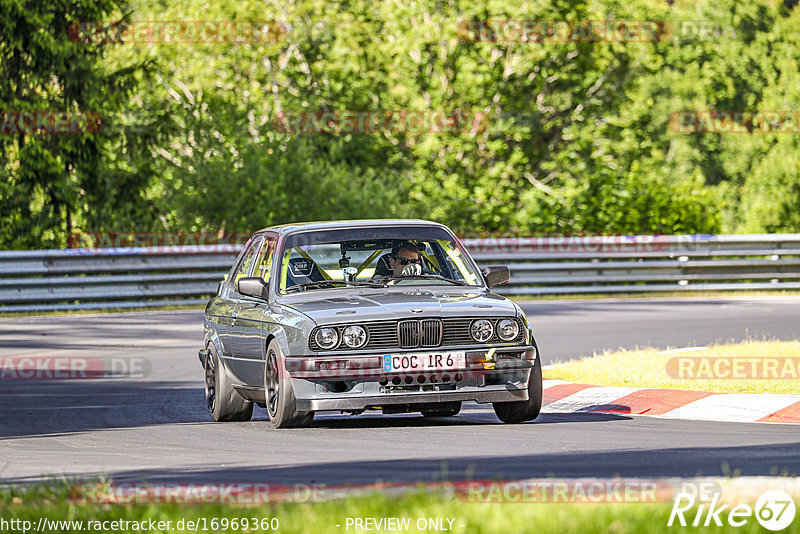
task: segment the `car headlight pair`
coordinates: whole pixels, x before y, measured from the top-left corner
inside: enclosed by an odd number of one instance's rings
[[[484,319],[478,319],[471,324],[470,333],[473,339],[481,344],[487,342],[493,337],[495,330],[495,326],[490,320]],[[512,341],[519,335],[519,325],[517,321],[513,319],[501,319],[496,324],[498,337],[504,341]]]
[[[344,328],[341,337],[345,345],[350,348],[358,348],[364,346],[367,340],[367,332],[362,326],[356,325],[351,325]],[[337,329],[328,327],[324,327],[317,330],[315,336],[315,340],[318,346],[323,349],[328,350],[337,346],[339,342],[339,334]]]

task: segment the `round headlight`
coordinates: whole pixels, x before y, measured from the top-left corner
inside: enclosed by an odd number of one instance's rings
[[[336,346],[338,342],[338,334],[335,328],[320,328],[315,335],[315,340],[319,347],[323,349],[330,349]]]
[[[367,334],[364,328],[358,325],[352,325],[345,328],[342,335],[343,340],[346,345],[351,348],[357,348],[366,344],[367,338]]]
[[[502,340],[507,341],[512,341],[518,336],[519,332],[519,326],[516,320],[512,319],[501,319],[497,324],[498,335]]]
[[[475,341],[482,343],[489,341],[493,335],[493,326],[490,320],[480,319],[473,322],[470,329],[471,335]]]

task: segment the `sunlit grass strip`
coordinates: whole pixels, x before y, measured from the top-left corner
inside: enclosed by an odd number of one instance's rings
[[[706,358],[710,360],[716,358],[800,358],[800,341],[748,341],[742,343],[707,347],[701,350],[679,351],[660,351],[656,349],[628,350],[607,353],[555,366],[544,371],[545,379],[557,379],[580,383],[607,386],[625,386],[651,388],[676,389],[726,393],[763,393],[800,394],[800,379],[780,379],[762,378],[744,379],[730,378],[700,379],[683,379],[670,377],[668,365],[674,369],[676,358]]]
[[[672,503],[645,504],[641,503],[606,504],[522,503],[468,503],[461,498],[437,494],[421,493],[398,496],[378,494],[329,502],[254,506],[153,504],[147,505],[117,505],[87,504],[69,501],[65,492],[41,490],[25,493],[0,490],[0,517],[6,520],[29,521],[36,526],[42,516],[54,520],[89,521],[133,521],[145,524],[149,521],[170,521],[173,526],[163,532],[183,532],[177,528],[180,520],[200,522],[199,532],[203,532],[202,524],[210,525],[213,519],[217,520],[215,532],[244,532],[240,529],[219,528],[221,518],[257,520],[277,518],[279,527],[276,532],[317,534],[322,533],[363,532],[352,527],[346,529],[348,518],[391,518],[408,519],[408,532],[431,532],[428,518],[453,528],[447,532],[476,534],[557,532],[561,534],[588,533],[647,534],[666,530]],[[714,531],[743,533],[759,531],[755,519],[742,528],[729,527],[722,513],[724,527]],[[670,531],[680,532],[697,531],[696,527],[670,527]],[[76,532],[74,528],[51,528],[50,532]],[[246,532],[270,532],[270,530],[251,529]],[[139,532],[151,532],[140,528]]]

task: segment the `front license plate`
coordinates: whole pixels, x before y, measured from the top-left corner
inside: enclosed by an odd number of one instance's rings
[[[439,353],[423,353],[387,354],[383,356],[383,370],[388,373],[393,372],[407,372],[447,370],[462,369],[466,368],[466,357],[465,352],[441,352]]]

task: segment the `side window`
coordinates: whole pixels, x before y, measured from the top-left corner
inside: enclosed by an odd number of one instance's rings
[[[236,284],[240,278],[248,277],[250,269],[259,250],[259,248],[263,240],[263,236],[259,236],[253,240],[251,245],[243,257],[241,262],[236,272],[233,282],[233,288],[236,289]]]
[[[273,259],[276,242],[276,238],[273,236],[267,236],[265,243],[255,260],[255,268],[253,272],[253,276],[260,276],[265,281],[269,283],[272,270]]]

